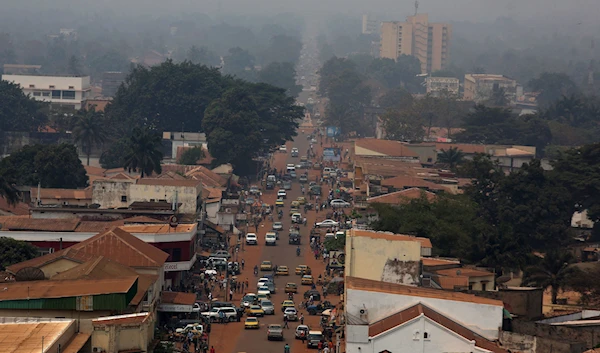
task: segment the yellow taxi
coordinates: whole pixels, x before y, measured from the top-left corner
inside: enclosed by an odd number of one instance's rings
[[[287,266],[278,266],[276,273],[276,275],[282,276],[281,275],[287,276],[288,274],[289,276],[289,271]]]
[[[295,303],[291,300],[285,300],[284,302],[283,300],[281,307],[281,311],[284,312],[286,308],[291,307],[295,307]]]
[[[310,275],[303,275],[301,280],[301,284],[304,285],[312,285],[314,282],[313,277]]]
[[[282,199],[277,199],[275,203],[276,207],[284,207],[284,200]]]
[[[305,203],[307,202],[305,197],[301,196],[299,197],[298,197],[296,201],[301,205],[307,204]]]
[[[297,290],[297,285],[294,283],[287,283],[285,287],[285,293],[297,293],[298,289]]]
[[[246,309],[246,313],[248,317],[256,317],[260,316],[261,317],[265,315],[264,311],[260,305],[251,305]]]
[[[259,320],[255,317],[249,317],[245,319],[244,325],[245,329],[259,329],[260,327],[260,325]]]
[[[296,200],[291,202],[291,207],[294,208],[298,209],[300,205],[300,202]]]
[[[299,209],[296,207],[292,207],[290,210],[289,216],[290,214],[290,216],[295,213],[299,213]]]
[[[271,261],[262,261],[260,266],[260,270],[263,271],[272,271],[273,268],[272,265]]]
[[[311,268],[309,266],[305,265],[300,265],[295,268],[295,274],[298,275],[310,275],[312,272]]]
[[[259,303],[264,300],[268,300],[269,299],[269,295],[262,293],[258,294],[257,293],[257,298]]]

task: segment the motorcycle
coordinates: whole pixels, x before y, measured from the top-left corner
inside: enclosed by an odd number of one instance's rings
[[[296,252],[297,256],[300,256],[301,251],[299,247],[296,249]]]

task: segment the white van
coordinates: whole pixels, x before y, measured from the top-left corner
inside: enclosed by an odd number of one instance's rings
[[[276,233],[272,232],[268,232],[265,236],[265,242],[267,246],[270,245],[276,246]]]

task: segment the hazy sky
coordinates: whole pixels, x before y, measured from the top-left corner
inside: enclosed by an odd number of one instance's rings
[[[21,1],[1,0],[3,11],[15,7],[32,9],[39,8],[66,9],[83,11],[92,9],[97,10],[111,10],[126,15],[177,13],[192,11],[207,13],[214,13],[220,8],[222,12],[242,14],[269,14],[289,11],[304,14],[313,14],[317,16],[324,13],[338,13],[352,15],[358,15],[368,11],[384,14],[388,17],[403,17],[414,12],[414,0],[165,0],[25,0]],[[419,12],[427,12],[433,20],[443,20],[484,22],[493,20],[500,16],[507,16],[521,20],[570,21],[574,20],[593,21],[600,18],[600,0],[420,0]]]

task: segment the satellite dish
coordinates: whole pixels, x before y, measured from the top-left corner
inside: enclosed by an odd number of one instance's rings
[[[345,254],[339,254],[337,257],[337,259],[340,264],[344,264],[345,262]]]
[[[177,227],[178,223],[178,217],[174,215],[169,218],[169,222],[170,226],[174,228]]]
[[[36,267],[25,267],[16,272],[15,277],[16,282],[31,281],[43,280],[45,279],[45,275],[43,271]]]

